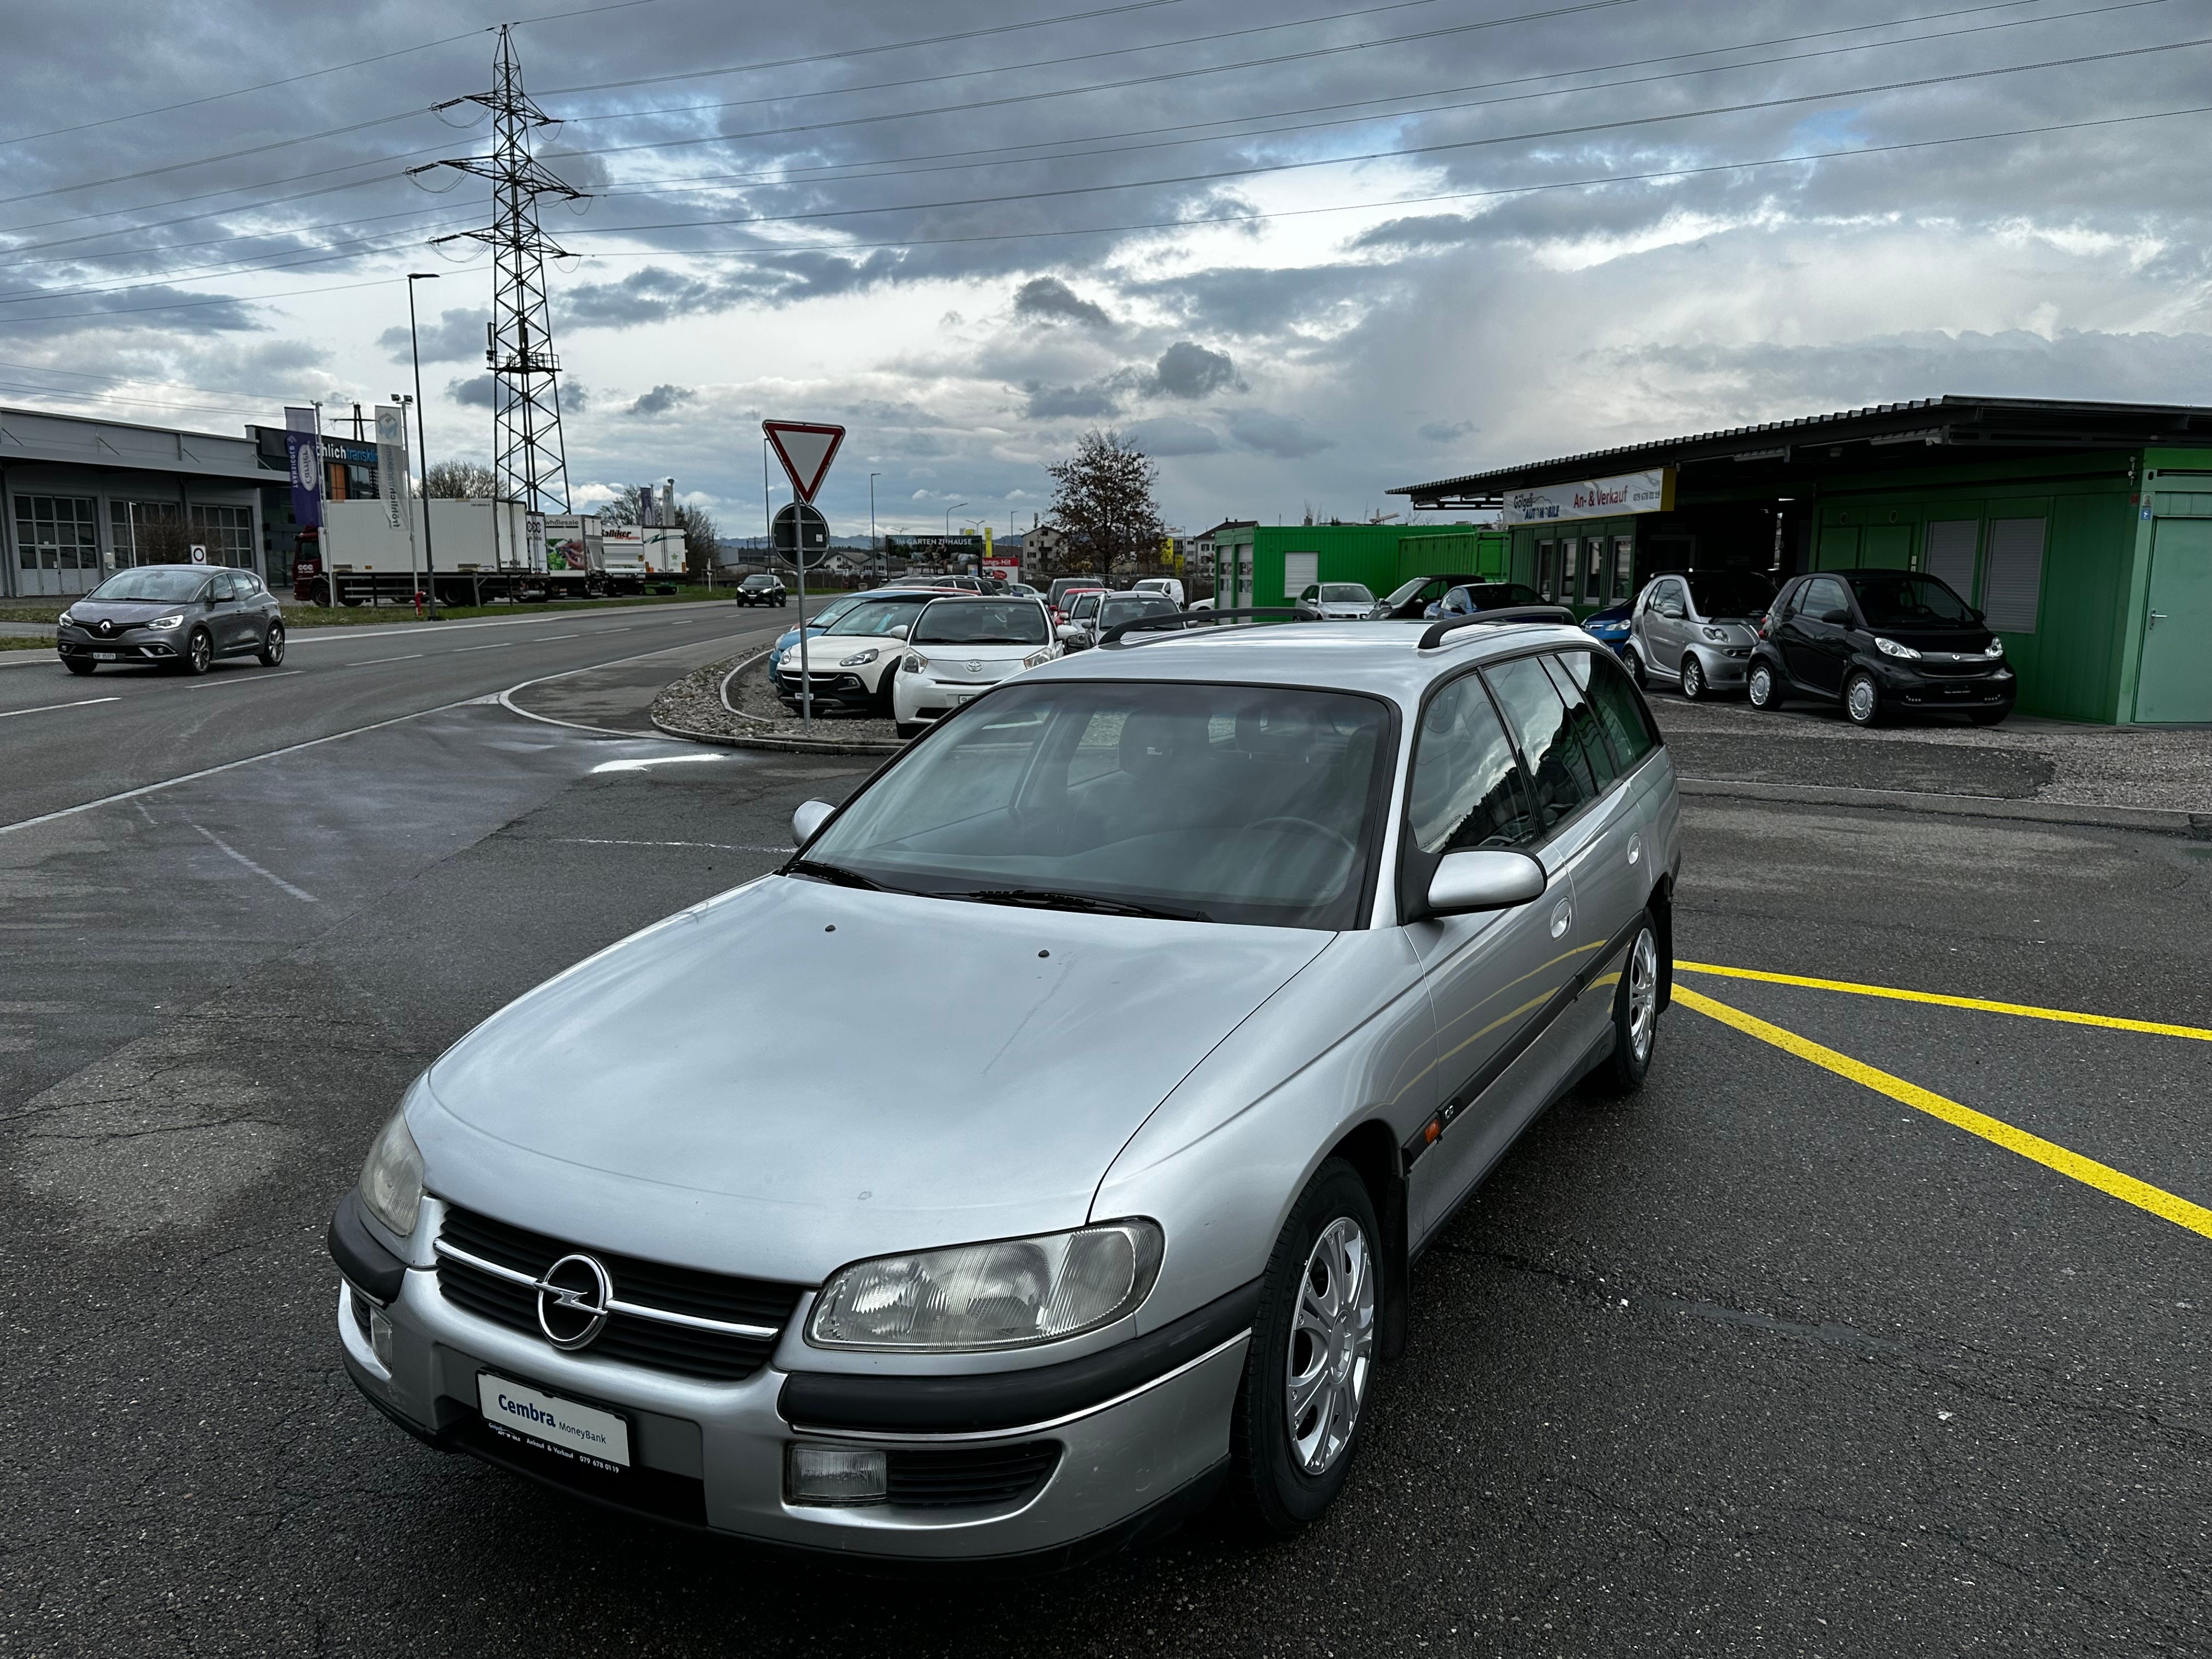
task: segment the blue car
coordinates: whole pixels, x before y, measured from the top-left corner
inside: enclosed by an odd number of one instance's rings
[[[1633,601],[1623,601],[1618,605],[1594,612],[1583,619],[1582,624],[1584,630],[1602,642],[1617,655],[1623,653],[1629,637]]]

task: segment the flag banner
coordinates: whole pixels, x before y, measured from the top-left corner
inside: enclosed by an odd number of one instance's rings
[[[314,409],[286,406],[288,466],[289,470],[293,516],[301,528],[320,528],[324,474]]]

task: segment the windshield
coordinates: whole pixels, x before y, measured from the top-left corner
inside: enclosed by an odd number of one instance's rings
[[[757,590],[778,586],[776,579],[771,576],[756,574],[746,577],[743,584],[746,588]]]
[[[1071,616],[1077,617],[1087,617],[1096,611],[1100,602],[1101,596],[1095,592],[1085,592],[1075,596],[1072,603]]]
[[[1764,615],[1774,596],[1774,585],[1761,575],[1742,571],[1703,571],[1688,573],[1683,579],[1688,582],[1696,613],[1707,619],[1751,618]]]
[[[1954,628],[1975,625],[1976,620],[1971,609],[1942,580],[1929,576],[1899,576],[1855,577],[1850,582],[1869,628]]]
[[[1006,601],[980,600],[976,601],[939,601],[930,605],[915,624],[909,641],[915,645],[966,644],[1045,644],[1050,638],[1043,609],[1033,600]]]
[[[1373,605],[1373,596],[1362,584],[1322,584],[1319,594],[1319,601],[1324,604],[1345,604]]]
[[[866,600],[866,595],[848,595],[835,601],[809,619],[808,625],[810,629],[823,627],[836,622],[846,613]]]
[[[1100,603],[1099,621],[1103,628],[1148,617],[1176,615],[1179,609],[1164,597],[1146,594],[1133,597],[1115,597],[1104,599]]]
[[[1354,927],[1375,847],[1391,752],[1389,712],[1379,701],[1346,694],[1212,684],[1017,683],[963,711],[895,763],[807,848],[803,866],[839,869],[884,885],[933,894],[1075,908],[1133,909],[1216,922],[1338,929]]]
[[[88,598],[95,600],[140,600],[175,603],[193,600],[209,579],[204,572],[186,568],[149,567],[122,571],[98,586]]]
[[[879,636],[902,632],[930,600],[927,595],[918,594],[909,597],[869,599],[855,605],[836,618],[833,632],[841,636]]]

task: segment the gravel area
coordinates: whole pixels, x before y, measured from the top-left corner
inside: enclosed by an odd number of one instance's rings
[[[651,713],[656,723],[715,736],[896,747],[899,740],[890,720],[818,709],[810,729],[785,708],[767,682],[764,652],[754,652],[703,666],[672,683],[656,698]],[[728,677],[728,703],[723,702],[720,688]]]
[[[1796,707],[1761,714],[1741,701],[1695,703],[1661,692],[1651,702],[1686,778],[1987,796],[2083,805],[2153,807],[2199,812],[2212,811],[2212,729],[2104,726],[2017,716],[1989,728],[1932,720],[1861,730],[1833,711]]]

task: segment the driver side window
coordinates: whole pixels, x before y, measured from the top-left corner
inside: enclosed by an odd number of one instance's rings
[[[215,576],[210,586],[209,597],[217,603],[230,601],[235,597],[232,579],[227,574]]]

